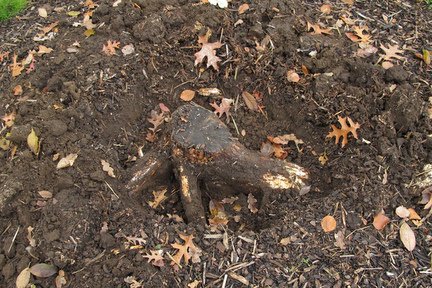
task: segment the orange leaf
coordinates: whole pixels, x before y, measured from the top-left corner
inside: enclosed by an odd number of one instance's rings
[[[320,8],[320,11],[325,14],[330,14],[331,12],[331,5],[327,4],[323,4]]]
[[[313,30],[314,31],[309,34],[316,35],[320,35],[325,34],[329,35],[333,34],[330,28],[323,28],[318,24],[313,24],[309,22],[307,22],[307,31]]]
[[[390,221],[390,219],[386,216],[385,216],[383,212],[381,212],[374,216],[373,225],[377,230],[382,230]]]
[[[191,90],[184,90],[180,95],[180,99],[184,101],[191,101],[195,96],[195,91]]]
[[[6,127],[12,127],[14,123],[16,115],[16,113],[14,112],[12,112],[9,114],[4,115],[1,119],[2,120],[5,122]]]
[[[410,211],[409,218],[411,220],[421,220],[421,218],[416,211],[412,208],[408,208],[409,213]]]
[[[18,96],[22,95],[23,91],[22,86],[20,85],[16,85],[13,89],[12,91],[14,96]]]
[[[244,13],[249,9],[249,5],[247,3],[243,3],[245,4],[240,5],[238,9],[238,14],[240,14],[240,15]]]
[[[176,265],[174,264],[180,265],[182,259],[184,259],[184,261],[187,265],[192,257],[192,262],[199,262],[199,258],[201,251],[192,241],[194,237],[193,235],[187,235],[179,234],[180,238],[186,243],[182,244],[178,243],[171,244],[172,247],[178,250],[178,251],[172,258],[171,266],[172,265]]]
[[[106,45],[103,45],[103,49],[102,50],[106,55],[111,56],[116,54],[116,49],[119,49],[120,43],[121,42],[108,40]]]
[[[348,134],[351,132],[355,139],[358,139],[357,131],[356,130],[360,128],[360,124],[353,121],[352,121],[350,117],[346,117],[346,118],[339,116],[338,117],[338,121],[341,125],[340,129],[335,126],[336,125],[331,125],[332,130],[326,137],[326,138],[330,138],[335,137],[335,144],[338,144],[340,137],[342,137],[342,149],[348,142]],[[349,127],[346,121],[347,120],[347,118],[350,125]]]
[[[334,217],[330,215],[328,215],[324,217],[321,222],[321,226],[325,233],[326,232],[330,232],[335,230],[337,225],[336,221]]]
[[[295,83],[299,82],[300,78],[300,76],[293,70],[288,70],[287,74],[287,78],[289,82],[293,82]]]
[[[15,53],[13,57],[13,62],[10,66],[11,72],[12,72],[12,76],[15,77],[19,76],[24,68],[24,66],[20,63],[17,62],[17,57],[18,57]]]

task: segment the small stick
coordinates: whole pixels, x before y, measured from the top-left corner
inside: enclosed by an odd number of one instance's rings
[[[13,237],[12,241],[8,250],[7,253],[9,253],[12,248],[13,245],[16,239],[18,233],[20,229],[20,227],[18,226],[16,231]]]

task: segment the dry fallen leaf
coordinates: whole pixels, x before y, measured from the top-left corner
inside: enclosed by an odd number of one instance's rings
[[[216,57],[216,50],[224,45],[221,42],[217,41],[218,42],[210,43],[203,43],[200,51],[196,53],[195,54],[195,66],[203,62],[206,57],[207,59],[207,67],[208,69],[211,65],[216,71],[219,71],[218,62],[222,61],[221,60],[217,55]]]
[[[377,230],[382,230],[390,221],[390,220],[386,215],[385,216],[383,211],[380,212],[374,216],[373,225]]]
[[[151,208],[156,209],[161,203],[167,199],[167,196],[165,195],[167,191],[167,188],[165,187],[161,188],[161,189],[153,191],[152,193],[154,197],[154,201],[149,201],[148,204],[149,204]]]
[[[287,80],[290,82],[296,83],[299,82],[300,78],[300,76],[293,70],[288,70],[287,75]]]
[[[413,251],[416,245],[416,240],[414,232],[412,230],[408,224],[404,221],[401,226],[399,231],[400,237],[401,240],[405,247],[408,251]]]
[[[133,44],[129,44],[124,46],[123,47],[121,50],[123,55],[126,56],[131,54],[135,52],[135,49]]]
[[[55,282],[56,288],[62,288],[64,284],[65,285],[67,284],[66,275],[65,277],[65,272],[63,270],[59,270],[57,277],[56,275]]]
[[[3,120],[5,123],[6,127],[12,127],[14,123],[16,115],[16,112],[12,112],[10,113],[5,115],[0,119]]]
[[[35,132],[33,128],[32,128],[30,133],[27,137],[27,142],[28,146],[32,152],[36,155],[40,154],[39,153],[40,146],[39,139]]]
[[[402,54],[404,51],[405,50],[400,50],[398,45],[388,45],[388,48],[387,48],[382,44],[381,43],[380,47],[384,52],[386,54],[382,54],[381,57],[382,57],[384,61],[401,60],[405,60],[406,58],[398,54]]]
[[[43,191],[38,191],[38,193],[42,198],[47,199],[51,199],[53,195],[50,191],[42,190]]]
[[[102,170],[106,172],[107,172],[107,173],[110,177],[114,178],[116,177],[114,173],[114,170],[107,161],[103,160],[101,160]]]
[[[334,234],[335,240],[334,245],[342,250],[346,249],[346,246],[344,232],[341,230]]]
[[[351,132],[355,139],[358,139],[357,131],[356,130],[360,128],[360,124],[353,121],[352,121],[350,117],[346,117],[346,118],[339,116],[338,117],[338,121],[341,125],[340,129],[335,126],[336,125],[331,125],[332,131],[327,134],[326,138],[330,138],[335,137],[335,144],[338,144],[340,137],[342,137],[342,149],[348,142],[348,134]],[[346,121],[347,120],[347,118],[350,125],[349,127]]]
[[[325,34],[329,35],[334,34],[331,32],[331,28],[323,28],[318,24],[313,24],[309,22],[307,22],[307,31],[314,30],[309,34],[316,35],[321,35]]]
[[[246,105],[250,110],[254,111],[258,111],[259,109],[258,103],[257,102],[254,96],[248,92],[247,91],[243,91],[242,93],[242,97]]]
[[[220,118],[225,114],[227,118],[227,122],[229,122],[230,118],[230,111],[231,106],[234,102],[234,100],[233,99],[223,98],[220,105],[218,105],[214,102],[209,104],[215,109],[214,113]]]
[[[109,56],[116,55],[116,49],[119,49],[120,47],[120,42],[116,41],[107,40],[106,46],[104,43],[102,51],[107,55]]]
[[[330,215],[328,215],[324,217],[321,222],[321,226],[325,233],[326,232],[330,232],[335,230],[337,225],[336,221],[334,217]]]
[[[421,220],[421,218],[416,211],[412,208],[408,208],[409,214],[409,220]]]
[[[47,10],[44,8],[38,8],[38,12],[39,16],[43,18],[47,18],[48,16]]]
[[[427,188],[422,191],[422,198],[419,204],[423,204],[425,205],[424,208],[425,210],[428,209],[432,208],[432,186]]]
[[[350,6],[354,4],[355,0],[342,0],[342,2],[348,5],[350,5]]]
[[[257,204],[257,200],[256,199],[251,192],[250,194],[249,192],[247,201],[248,205],[248,209],[253,213],[254,213],[254,214],[258,212]]]
[[[408,218],[410,216],[410,212],[407,208],[403,206],[398,206],[400,207],[397,207],[395,211],[396,215],[397,215],[402,218]]]
[[[180,99],[184,101],[188,101],[187,102],[192,100],[195,96],[195,91],[191,90],[184,90],[180,95]]]
[[[220,89],[216,88],[201,88],[198,90],[198,94],[202,96],[208,96],[217,98],[218,96],[222,95],[222,93]]]
[[[46,278],[51,276],[57,273],[57,269],[54,265],[43,263],[38,263],[29,268],[30,273],[37,277]]]
[[[30,281],[30,275],[31,277],[30,268],[26,268],[21,271],[16,280],[16,288],[26,288]]]
[[[244,13],[249,9],[249,5],[247,3],[243,3],[245,4],[240,5],[238,9],[238,14],[240,15]]]
[[[196,288],[200,286],[198,285],[202,282],[198,280],[194,280],[194,281],[188,284],[188,288]]]
[[[38,50],[37,55],[40,56],[44,54],[48,54],[52,52],[54,50],[51,48],[49,48],[43,45],[39,45],[39,46]]]
[[[23,91],[23,90],[21,85],[17,85],[13,88],[12,92],[14,96],[18,96],[22,95]]]
[[[17,57],[18,57],[15,53],[12,59],[13,63],[11,65],[10,63],[10,68],[12,76],[15,77],[19,76],[24,68],[24,66],[21,62],[17,62]]]
[[[209,224],[214,226],[221,225],[227,225],[229,221],[223,205],[222,202],[217,201],[213,200],[210,200],[209,205],[210,216],[209,219]]]
[[[192,241],[194,237],[191,233],[191,235],[187,235],[179,234],[180,238],[186,243],[182,244],[178,243],[171,244],[172,247],[178,250],[178,251],[172,258],[171,266],[176,264],[178,265],[182,264],[181,263],[182,258],[187,265],[192,257],[192,263],[196,263],[200,261],[199,258],[201,253],[201,249],[196,246]]]
[[[147,262],[150,263],[155,266],[160,267],[164,267],[165,263],[164,264],[164,259],[162,255],[162,250],[150,250],[150,254],[147,254],[143,255],[143,258],[147,258]]]
[[[331,12],[331,5],[327,4],[323,4],[320,8],[320,11],[325,14],[330,14]]]
[[[59,169],[65,168],[73,166],[74,163],[78,156],[78,154],[72,153],[61,159],[60,160],[57,165],[56,168]]]

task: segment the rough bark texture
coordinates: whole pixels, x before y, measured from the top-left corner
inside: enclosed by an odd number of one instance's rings
[[[194,221],[205,222],[205,214],[198,184],[198,180],[215,183],[223,183],[233,187],[237,191],[248,194],[262,195],[264,200],[269,193],[291,189],[304,193],[310,188],[306,183],[309,174],[300,166],[280,160],[272,159],[262,155],[257,151],[248,150],[235,138],[231,135],[226,125],[212,112],[196,105],[183,105],[173,113],[170,131],[171,155],[175,170],[175,174],[180,183],[181,198],[188,221]],[[168,155],[162,152],[151,152],[142,159],[133,172],[133,176],[128,185],[128,190],[136,192],[146,188],[151,184],[156,174],[167,173],[171,168],[168,159]]]

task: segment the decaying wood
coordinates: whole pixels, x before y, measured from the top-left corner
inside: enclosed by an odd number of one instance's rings
[[[174,168],[176,176],[180,183],[181,198],[188,221],[205,222],[205,214],[201,198],[201,193],[198,185],[199,181],[215,183],[223,183],[232,187],[236,190],[243,193],[265,196],[275,191],[294,190],[304,193],[310,188],[306,183],[308,176],[306,170],[299,166],[285,161],[269,158],[256,151],[249,150],[230,134],[227,126],[216,116],[212,112],[197,105],[183,105],[173,113],[169,136],[171,147],[171,155],[169,156],[164,152],[152,152],[145,156],[134,169],[132,178],[127,187],[130,192],[137,192],[146,188],[153,182],[153,177],[166,173],[171,169],[171,162]]]

